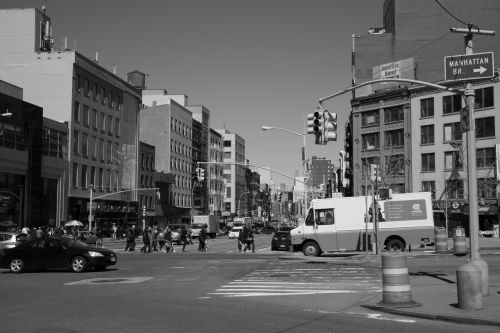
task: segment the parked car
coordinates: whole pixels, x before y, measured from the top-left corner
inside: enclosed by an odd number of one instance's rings
[[[276,231],[273,227],[269,226],[264,226],[266,227],[262,228],[260,233],[263,234],[271,234],[275,232]]]
[[[28,239],[28,235],[23,233],[1,232],[0,233],[0,249],[8,248],[12,248],[22,243]]]
[[[290,231],[288,230],[286,231],[279,231],[275,232],[272,238],[271,243],[271,250],[273,251],[280,250],[284,250],[288,251],[291,245],[291,240]]]
[[[239,233],[243,228],[243,226],[234,226],[230,231],[228,235],[229,239],[237,239],[239,237]]]
[[[12,273],[20,273],[26,270],[49,269],[69,269],[74,272],[82,272],[88,269],[93,268],[97,270],[103,270],[111,265],[115,265],[117,261],[117,257],[114,251],[108,249],[93,247],[79,241],[65,238],[43,238],[41,239],[33,239],[26,242],[13,248],[0,250],[0,268],[10,269]]]

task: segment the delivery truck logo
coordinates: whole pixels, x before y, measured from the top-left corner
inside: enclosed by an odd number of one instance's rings
[[[420,211],[422,210],[421,207],[420,203],[414,203],[412,206],[412,210],[415,211]]]

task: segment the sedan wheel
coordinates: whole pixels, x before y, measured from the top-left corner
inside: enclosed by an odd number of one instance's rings
[[[76,256],[78,257],[74,257],[71,261],[71,270],[76,273],[79,273],[85,271],[87,263],[86,262],[85,258],[84,258],[81,256]]]
[[[24,263],[22,259],[15,258],[11,260],[10,265],[10,269],[12,273],[20,273],[23,271],[24,267]]]

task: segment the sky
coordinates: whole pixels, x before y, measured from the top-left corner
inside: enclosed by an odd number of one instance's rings
[[[211,111],[211,127],[215,129],[225,128],[243,137],[246,142],[246,157],[252,165],[266,166],[292,177],[302,174],[301,151],[303,138],[281,130],[261,131],[263,125],[285,128],[298,133],[304,133],[307,114],[314,112],[319,99],[351,86],[351,65],[352,33],[366,35],[369,28],[382,26],[383,0],[123,0],[46,0],[47,15],[51,17],[55,35],[54,50],[60,50],[64,36],[68,38],[68,46],[93,59],[99,52],[99,64],[110,71],[117,65],[117,75],[125,79],[128,71],[137,70],[147,73],[146,86],[151,89],[165,89],[171,94],[187,94],[190,105],[203,105]],[[335,166],[339,167],[339,150],[343,148],[344,126],[350,111],[349,95],[344,95],[324,103],[324,107],[338,115],[338,142],[330,142],[326,145],[314,145],[314,135],[307,135],[306,151],[309,158],[313,156],[330,158]],[[1,0],[0,8],[41,8],[44,0]],[[276,184],[285,183],[291,188],[292,180],[276,173],[272,175]]]

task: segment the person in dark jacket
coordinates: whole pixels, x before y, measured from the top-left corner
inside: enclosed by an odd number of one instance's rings
[[[238,239],[238,252],[241,252],[245,241],[244,228],[243,228],[239,230]]]
[[[148,253],[152,252],[151,251],[151,245],[152,231],[150,226],[143,231],[143,247],[141,248],[141,252]]]
[[[245,246],[243,252],[245,252],[251,248],[253,253],[254,251],[255,253],[255,247],[254,243],[253,230],[249,227],[245,226],[244,229],[245,229],[244,236],[245,234],[244,238]]]
[[[183,246],[182,251],[185,252],[186,252],[185,248],[188,242],[188,232],[186,226],[187,225],[182,225],[180,235],[180,239]]]
[[[127,233],[127,239],[125,251],[134,251],[135,249],[135,245],[136,245],[135,241],[137,234],[136,230],[135,225],[132,225],[129,229]]]
[[[206,251],[207,247],[206,245],[207,233],[207,225],[205,224],[200,231],[199,236],[199,248],[198,250],[203,252]]]

